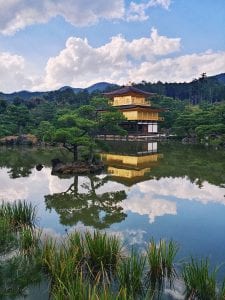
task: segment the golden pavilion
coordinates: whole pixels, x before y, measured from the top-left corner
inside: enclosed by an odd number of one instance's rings
[[[123,122],[122,127],[127,130],[128,134],[143,135],[150,135],[158,133],[158,122],[164,119],[158,115],[163,110],[161,109],[153,108],[149,99],[156,94],[143,91],[132,86],[126,86],[108,93],[104,93],[104,97],[105,96],[110,99],[109,102],[112,106],[116,107],[122,112],[126,119],[127,120]]]

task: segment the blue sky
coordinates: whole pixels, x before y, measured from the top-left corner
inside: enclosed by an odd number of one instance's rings
[[[116,0],[112,1],[98,0],[18,0],[4,1],[0,0],[0,91],[7,92],[24,89],[33,90],[46,90],[57,89],[64,85],[70,85],[76,87],[85,87],[99,81],[106,81],[125,84],[129,81],[138,82],[143,80],[154,82],[160,80],[165,82],[180,81],[189,81],[205,72],[209,75],[225,72],[225,0],[146,0],[132,1]]]

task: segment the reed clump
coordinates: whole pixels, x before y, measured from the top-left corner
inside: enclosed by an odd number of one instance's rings
[[[93,234],[86,232],[84,238],[85,247],[87,263],[91,271],[95,274],[100,271],[103,270],[108,273],[112,273],[116,270],[119,260],[120,262],[121,256],[122,245],[119,238],[115,236],[107,235],[106,233],[102,233],[96,230]]]
[[[188,300],[189,299],[210,300],[217,299],[216,276],[218,270],[216,267],[210,274],[209,268],[209,264],[208,259],[203,259],[198,261],[192,258],[191,257],[191,261],[185,264],[183,269],[182,276],[186,287],[185,294]]]
[[[142,294],[141,293],[143,289],[143,273],[144,271],[146,258],[137,254],[136,252],[132,250],[130,256],[128,257],[123,259],[120,263],[118,267],[117,274],[120,288],[127,291],[128,296],[134,297],[138,294]]]
[[[15,246],[16,240],[16,236],[11,225],[10,219],[7,217],[0,217],[0,254],[4,254],[9,251]]]
[[[149,269],[147,279],[151,282],[149,282],[152,289],[156,288],[159,290],[162,288],[166,279],[172,284],[174,277],[175,279],[176,273],[174,263],[175,258],[177,253],[179,249],[178,244],[171,240],[168,243],[164,240],[160,240],[158,246],[155,241],[152,239],[149,244],[147,251],[147,260]]]
[[[27,226],[34,227],[35,223],[36,215],[36,210],[31,203],[27,203],[24,201],[19,201],[17,202],[11,203],[7,203],[3,202],[0,206],[0,218],[7,218],[15,229],[25,225]]]
[[[47,236],[44,241],[41,235],[41,231],[35,228],[35,207],[24,202],[19,202],[11,204],[1,203],[0,208],[0,297],[22,294],[28,285],[40,281],[46,274],[51,284],[50,292],[52,299],[103,300],[118,299],[116,300],[150,299],[161,298],[164,289],[170,284],[170,288],[174,288],[172,285],[173,281],[178,275],[175,268],[175,260],[179,247],[174,241],[160,240],[158,244],[152,239],[149,244],[145,255],[138,254],[133,249],[129,255],[124,255],[121,241],[118,237],[97,231],[83,233],[75,232],[68,235],[60,241]],[[184,298],[189,299],[220,300],[225,299],[225,281],[219,289],[216,280],[217,268],[210,271],[208,259],[198,261],[191,258],[190,262],[185,263],[180,274],[185,287]],[[7,259],[1,257],[8,253]]]

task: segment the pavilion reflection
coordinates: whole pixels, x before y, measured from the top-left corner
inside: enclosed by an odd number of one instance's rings
[[[101,154],[102,159],[107,167],[107,172],[111,175],[111,179],[126,185],[130,186],[136,183],[149,179],[150,173],[152,169],[158,165],[160,160],[163,156],[163,154],[158,153],[158,147],[157,142],[121,142],[117,143],[109,143],[110,152],[105,152]]]

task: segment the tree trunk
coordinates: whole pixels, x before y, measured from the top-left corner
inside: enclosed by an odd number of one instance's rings
[[[73,160],[74,162],[78,160],[78,146],[77,145],[73,145]]]

